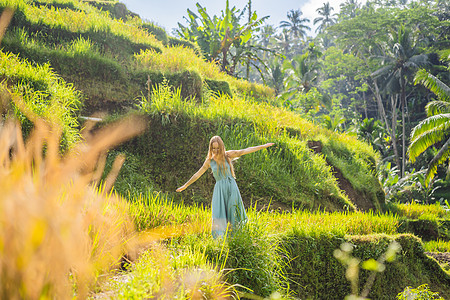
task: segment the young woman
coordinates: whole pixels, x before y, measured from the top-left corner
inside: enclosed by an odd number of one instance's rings
[[[212,204],[212,233],[214,237],[223,236],[227,229],[228,222],[233,229],[238,225],[247,221],[247,217],[239,190],[235,180],[234,168],[231,162],[232,160],[241,156],[247,154],[263,149],[273,145],[273,143],[269,143],[240,150],[232,150],[226,151],[222,139],[218,136],[213,136],[210,141],[208,154],[205,161],[202,166],[183,186],[179,187],[176,191],[181,192],[203,175],[208,168],[211,168],[216,182],[213,193]]]

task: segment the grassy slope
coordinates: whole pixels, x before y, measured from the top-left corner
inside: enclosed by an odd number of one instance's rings
[[[192,221],[198,222],[202,230],[187,235],[181,238],[174,238],[167,244],[167,249],[173,253],[174,260],[170,269],[174,268],[177,274],[188,274],[197,267],[206,268],[207,264],[220,265],[231,271],[224,275],[229,283],[238,284],[251,288],[256,295],[267,296],[277,290],[300,298],[325,299],[342,299],[351,292],[350,284],[344,276],[346,269],[333,255],[334,251],[340,248],[345,241],[353,246],[351,256],[363,261],[371,259],[379,259],[394,240],[402,247],[394,261],[385,263],[385,270],[377,275],[369,295],[370,299],[392,299],[407,286],[416,287],[427,282],[433,291],[437,291],[446,299],[450,294],[450,274],[439,267],[436,261],[424,255],[423,245],[418,238],[410,234],[399,234],[399,225],[402,221],[400,217],[392,214],[378,215],[369,213],[323,212],[311,213],[304,211],[282,212],[248,210],[250,223],[242,231],[233,235],[227,243],[212,239],[209,230],[211,223],[207,209],[191,206],[187,209],[183,204],[174,204],[161,194],[134,198],[131,211],[139,225],[139,230],[145,230],[163,223],[169,226],[185,226]],[[119,276],[113,289],[122,300],[134,290],[149,296],[158,291],[156,286],[151,292],[140,287],[149,284],[140,279],[126,285]],[[146,269],[141,266],[148,263],[148,258],[134,264],[131,272],[124,275],[129,278],[144,278],[154,268],[160,268],[153,263],[151,268]],[[370,275],[369,271],[362,269],[360,264],[359,287],[361,292]],[[186,258],[186,252],[190,254],[190,259]]]
[[[203,103],[183,100],[168,90],[157,92],[149,100],[143,99],[141,110],[151,117],[150,129],[147,134],[122,148],[130,153],[130,158],[124,166],[124,173],[134,180],[122,180],[119,184],[124,192],[134,187],[138,193],[152,184],[154,190],[172,190],[199,166],[206,152],[206,143],[209,136],[218,132],[227,140],[229,148],[240,147],[269,140],[277,142],[276,148],[243,158],[236,165],[242,191],[246,198],[267,202],[271,196],[289,206],[294,202],[300,207],[341,209],[345,205],[352,206],[337,186],[327,161],[339,167],[355,188],[372,196],[375,203],[381,189],[372,172],[376,156],[368,146],[343,135],[332,134],[299,118],[293,114],[261,102],[245,100],[239,92],[253,89],[253,95],[269,95],[264,89],[226,78],[217,77],[212,79],[227,80],[235,97],[213,97],[203,94]],[[40,15],[37,7],[19,6],[14,24],[26,24],[23,29],[11,27],[2,47],[20,53],[21,60],[2,57],[2,77],[11,89],[11,84],[22,87],[30,83],[33,89],[29,96],[30,103],[44,104],[42,95],[58,95],[59,100],[66,100],[68,109],[72,112],[71,103],[77,103],[77,94],[54,73],[46,69],[41,79],[30,77],[40,69],[26,65],[24,57],[34,64],[47,62],[66,80],[75,84],[91,102],[105,101],[110,94],[105,94],[114,87],[124,93],[112,100],[129,107],[139,92],[146,93],[144,81],[126,88],[133,74],[152,74],[136,66],[132,54],[140,49],[165,49],[165,43],[149,37],[146,41],[115,32],[111,24],[107,30],[95,28],[65,28],[64,22],[54,28],[43,19],[35,20],[29,15]],[[396,221],[390,221],[374,230],[367,227],[371,217],[362,217],[360,221],[351,221],[355,230],[342,226],[344,220],[355,220],[347,215],[337,215],[334,227],[320,221],[328,218],[323,215],[297,214],[265,215],[249,212],[255,227],[250,232],[257,242],[245,246],[250,255],[260,255],[262,249],[253,249],[254,245],[269,245],[273,236],[284,245],[292,245],[289,256],[292,260],[290,276],[301,274],[306,261],[313,263],[327,261],[334,266],[328,275],[322,274],[330,267],[317,264],[316,273],[288,279],[297,281],[291,288],[301,295],[326,295],[330,283],[341,287],[340,293],[348,293],[348,287],[344,280],[336,281],[344,273],[332,256],[332,252],[344,239],[360,246],[357,254],[364,258],[381,253],[390,237],[367,235],[374,233],[395,234]],[[412,247],[412,251],[399,261],[399,267],[392,273],[386,270],[388,279],[402,278],[401,282],[388,292],[391,297],[406,284],[415,285],[426,282],[448,296],[448,276],[432,261],[424,256],[419,241],[406,236],[405,248]],[[152,209],[139,207],[139,201],[135,200],[137,207],[135,212],[141,230],[163,224],[198,221],[208,229],[209,211],[203,209],[199,212],[181,207],[174,213],[163,205],[157,205]],[[191,199],[208,202],[212,178],[205,177],[191,191]],[[213,244],[207,229],[202,235],[183,238],[180,245],[191,244],[191,253],[197,253],[198,238]],[[281,283],[269,276],[257,287],[260,295],[283,287]],[[68,16],[71,6],[81,11],[94,9],[76,1],[50,1],[64,6]],[[307,148],[307,140],[321,140],[324,146],[323,155],[317,155]],[[269,262],[253,267],[265,274],[278,258],[273,251],[266,256]],[[252,279],[245,273],[228,279],[248,285]],[[192,71],[204,80],[208,71],[198,66]],[[383,295],[384,280],[374,288],[376,295]],[[217,247],[213,245],[207,249],[213,262]],[[244,261],[235,257],[232,267],[239,268]],[[122,56],[110,51],[116,47],[107,48],[118,43]],[[43,39],[44,34],[61,33],[53,39]],[[101,25],[105,17],[93,10],[98,17],[97,23]],[[317,284],[317,289],[305,291],[303,287]],[[68,118],[65,125],[73,129],[74,124]],[[310,245],[313,251],[308,254],[303,245]],[[45,106],[29,106],[35,111]],[[345,232],[359,235],[355,237],[345,236]],[[192,145],[188,152],[183,146],[187,144]],[[266,278],[255,271],[256,278]],[[266,236],[269,232],[278,233],[271,237]],[[180,166],[179,159],[186,163]],[[193,266],[201,263],[191,262]]]
[[[184,98],[191,96],[203,102],[201,114],[193,114],[185,108],[171,112],[185,120],[181,126],[166,114],[170,107],[158,106],[146,111],[153,116],[151,127],[162,129],[149,130],[148,134],[128,147],[132,173],[134,182],[125,182],[131,177],[124,173],[119,184],[119,191],[126,192],[132,185],[136,190],[144,191],[146,186],[171,192],[202,163],[208,137],[219,133],[227,135],[227,128],[231,126],[233,132],[226,139],[228,148],[243,147],[271,139],[279,144],[278,153],[272,153],[270,159],[276,159],[277,166],[270,165],[268,159],[263,165],[261,157],[244,158],[237,166],[242,191],[248,202],[257,200],[266,204],[272,200],[284,205],[311,208],[324,207],[331,210],[355,207],[339,188],[327,163],[331,163],[340,169],[360,195],[369,198],[379,210],[383,202],[383,192],[373,172],[376,154],[364,144],[356,141],[352,138],[331,134],[281,109],[241,100],[253,96],[260,101],[271,101],[272,91],[265,87],[247,83],[221,74],[217,67],[204,61],[196,55],[195,45],[189,48],[171,47],[175,42],[136,18],[125,21],[110,18],[107,14],[84,2],[74,1],[39,1],[31,5],[21,1],[1,0],[0,4],[16,3],[16,12],[11,26],[2,44],[5,50],[11,51],[35,63],[47,63],[66,80],[82,91],[85,100],[83,114],[101,109],[123,112],[133,107],[145,95],[148,99],[151,86],[167,78],[171,86],[181,86],[181,94]],[[324,144],[324,155],[314,155],[308,151],[305,142],[310,139],[320,139]],[[217,102],[207,89],[212,86],[234,96],[231,102],[221,98]],[[208,201],[210,188],[197,187],[200,191],[192,195],[191,200]],[[189,141],[194,148],[180,156],[174,152],[177,144],[185,144]],[[180,130],[192,133],[189,138],[181,139],[176,135]],[[236,136],[253,136],[247,142],[235,140]],[[190,167],[186,168],[179,165],[180,160]],[[155,144],[148,144],[145,139],[155,140]],[[200,135],[195,132],[198,127],[202,128]],[[165,160],[166,156],[171,157],[168,165]],[[233,105],[240,105],[236,113]],[[101,2],[105,11],[107,2]],[[118,2],[111,2],[113,8]],[[149,30],[156,33],[159,40]]]

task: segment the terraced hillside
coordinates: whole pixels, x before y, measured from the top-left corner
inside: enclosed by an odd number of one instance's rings
[[[262,205],[272,202],[283,208],[298,207],[313,209],[321,208],[329,210],[380,209],[384,201],[384,194],[375,175],[376,154],[369,146],[350,137],[328,132],[277,106],[270,88],[235,79],[220,72],[217,66],[205,61],[192,43],[170,37],[160,28],[142,21],[138,16],[123,9],[123,5],[115,1],[104,1],[100,4],[92,1],[7,1],[0,2],[1,7],[13,6],[15,11],[12,21],[2,42],[3,52],[15,54],[14,59],[30,65],[48,66],[56,76],[71,84],[79,93],[79,103],[75,116],[87,116],[99,111],[118,116],[137,110],[149,115],[149,130],[141,137],[124,146],[120,151],[126,151],[129,157],[118,180],[116,189],[124,194],[131,190],[141,192],[150,189],[171,192],[202,163],[209,137],[216,134],[224,135],[228,149],[249,146],[254,143],[270,140],[278,145],[270,152],[243,159],[236,164],[239,181],[247,205],[256,201]],[[198,183],[185,200],[209,203],[211,176]],[[13,76],[4,71],[1,76],[9,81],[8,86],[21,85],[26,81],[31,82],[33,94],[47,89],[36,84],[40,80],[27,75]],[[312,140],[322,144],[320,153],[307,146]]]
[[[148,122],[147,131],[110,151],[106,166],[108,172],[117,153],[125,153],[126,157],[114,189],[127,199],[114,203],[112,212],[102,206],[91,221],[100,227],[97,236],[90,225],[74,231],[77,238],[82,229],[87,238],[79,245],[74,242],[61,261],[69,262],[67,270],[58,267],[60,274],[72,274],[71,254],[85,253],[85,242],[94,258],[88,288],[75,276],[64,282],[69,295],[88,291],[91,298],[141,299],[161,296],[217,298],[228,295],[294,298],[341,299],[353,292],[356,284],[347,281],[345,274],[357,272],[350,280],[359,280],[359,293],[376,273],[367,295],[374,299],[392,299],[407,286],[418,286],[425,283],[445,297],[450,295],[448,266],[425,255],[425,251],[440,259],[450,252],[449,213],[439,206],[385,204],[383,191],[376,175],[377,153],[368,145],[349,135],[334,133],[307,121],[278,105],[270,88],[230,77],[220,72],[217,66],[204,60],[196,45],[168,36],[161,28],[143,21],[117,1],[44,0],[40,1],[0,0],[2,13],[10,6],[14,9],[12,20],[1,43],[0,61],[1,109],[5,119],[14,113],[19,119],[24,133],[27,137],[35,125],[45,120],[62,130],[60,153],[66,153],[80,142],[86,116],[100,117],[102,121],[93,126],[93,132],[128,114],[137,114]],[[241,158],[235,164],[238,183],[249,215],[249,224],[225,240],[212,239],[209,204],[214,179],[208,173],[181,195],[173,192],[201,166],[207,151],[207,143],[212,135],[222,135],[229,150],[273,141],[276,146]],[[20,250],[42,266],[40,249],[47,244],[46,233],[56,227],[52,214],[41,216],[35,212],[36,223],[23,236],[11,233],[9,241],[0,240],[1,246],[27,242],[28,247],[16,247],[22,262],[17,269],[20,287],[11,289],[9,284],[0,285],[2,295],[14,295],[18,290],[22,299],[37,289],[38,298],[56,294],[60,287],[47,282],[47,272],[30,273]],[[41,180],[25,180],[30,188],[16,191],[7,184],[21,178],[15,170],[25,164],[11,164],[15,145],[2,128],[1,143],[12,148],[4,153],[1,174],[11,199],[27,199],[27,207],[47,207],[46,192],[39,184],[52,185],[44,171]],[[46,167],[57,168],[57,158],[39,168],[33,159],[24,170],[37,177]],[[35,140],[43,140],[41,147],[27,151],[39,158],[43,148],[47,158],[57,154],[54,147],[47,151],[44,136],[34,135]],[[2,217],[1,236],[16,225],[6,210]],[[74,217],[61,207],[53,205],[64,222]],[[91,185],[74,187],[69,184],[75,200],[80,190],[88,189],[92,196]],[[42,284],[26,285],[29,274],[36,274]],[[51,189],[59,205],[60,179]],[[1,260],[3,270],[13,269],[10,260]],[[74,214],[80,218],[91,217],[83,208]],[[67,238],[66,223],[62,222],[61,236]],[[73,173],[83,176],[82,167],[74,167]],[[138,250],[130,243],[140,237]],[[102,261],[103,255],[108,257],[110,265]],[[2,258],[8,249],[0,247]],[[62,200],[69,197],[63,188]],[[29,197],[30,189],[38,196]],[[2,226],[8,220],[14,225]],[[116,269],[120,263],[125,270]],[[33,219],[27,214],[23,220]],[[18,204],[17,212],[24,211]]]

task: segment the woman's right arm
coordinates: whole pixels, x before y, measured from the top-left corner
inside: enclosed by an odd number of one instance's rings
[[[184,185],[180,187],[175,191],[180,192],[181,192],[187,188],[187,187],[193,183],[204,174],[207,169],[209,168],[210,164],[210,160],[208,159],[206,159],[201,168],[187,181]]]

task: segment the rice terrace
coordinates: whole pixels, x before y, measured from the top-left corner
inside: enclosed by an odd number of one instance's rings
[[[201,1],[178,17],[180,24],[171,32],[129,10],[123,2],[112,0],[0,0],[0,244],[0,299],[450,299],[450,2],[443,0],[348,0],[333,8],[330,2],[322,3],[311,20],[297,6],[287,11],[285,20],[274,25],[268,16],[260,15],[251,0],[235,6],[224,0],[219,14],[208,11],[208,1]]]

